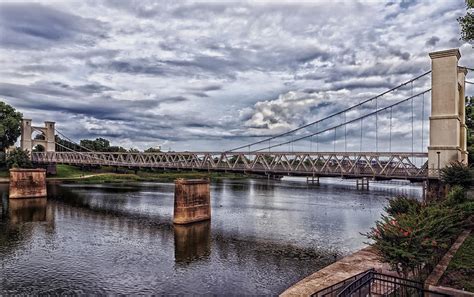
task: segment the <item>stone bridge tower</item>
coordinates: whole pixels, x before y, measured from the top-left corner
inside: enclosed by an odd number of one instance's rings
[[[40,127],[32,126],[32,119],[22,119],[21,126],[21,136],[20,145],[23,150],[27,150],[31,153],[33,148],[38,145],[42,146],[46,152],[55,152],[55,122],[46,121],[44,127]],[[32,134],[35,132],[39,132],[43,137],[43,139],[32,139]]]
[[[458,49],[449,50],[434,52],[429,54],[432,64],[432,71],[430,133],[430,145],[428,148],[428,161],[429,177],[434,178],[439,178],[439,170],[445,167],[454,161],[459,161],[467,164],[468,160],[467,145],[467,129],[465,123],[465,78],[467,70],[457,65],[461,55]]]

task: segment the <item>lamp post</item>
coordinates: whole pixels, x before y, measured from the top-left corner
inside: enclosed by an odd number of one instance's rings
[[[439,176],[440,173],[440,153],[438,150],[437,155],[438,169],[437,170]]]

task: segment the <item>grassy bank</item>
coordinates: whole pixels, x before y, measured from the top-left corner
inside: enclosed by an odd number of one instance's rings
[[[9,171],[5,169],[6,170],[0,170],[0,178],[8,178],[9,176]]]
[[[182,178],[195,179],[199,178],[222,179],[241,179],[248,178],[247,175],[231,173],[216,173],[185,171],[155,171],[137,171],[122,169],[118,172],[115,172],[115,168],[105,167],[88,170],[82,170],[77,167],[66,165],[57,165],[57,175],[50,178],[66,180],[67,182],[78,183],[113,183],[134,182],[157,181],[173,181],[178,178]]]
[[[449,265],[441,281],[441,285],[452,287],[457,289],[464,290],[471,292],[474,292],[474,235],[471,233],[469,237],[465,240],[463,244],[454,256]]]

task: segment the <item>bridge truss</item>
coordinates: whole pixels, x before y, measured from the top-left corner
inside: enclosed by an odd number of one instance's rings
[[[314,176],[322,176],[352,178],[368,177],[378,179],[406,179],[414,181],[425,179],[428,173],[426,162],[413,162],[417,159],[425,161],[428,157],[427,153],[400,153],[349,152],[345,153],[335,152],[256,152],[252,153],[236,152],[204,152],[150,153],[74,152],[42,152],[40,153],[32,153],[32,161],[41,164],[57,164],[115,166],[134,168],[146,168],[200,170],[228,172],[251,173],[270,175]]]

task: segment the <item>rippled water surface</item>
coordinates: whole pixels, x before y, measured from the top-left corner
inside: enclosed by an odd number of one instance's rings
[[[145,183],[125,185],[49,185],[47,199],[8,200],[8,185],[0,185],[2,200],[0,227],[0,294],[53,294],[68,293],[87,294],[114,293],[133,294],[146,293],[205,294],[278,294],[295,282],[334,261],[335,255],[340,256],[363,247],[364,238],[358,233],[367,231],[379,216],[387,199],[398,193],[420,196],[420,188],[403,184],[372,185],[371,191],[356,191],[353,181],[327,180],[320,186],[307,186],[305,182],[296,179],[279,181],[253,180],[225,180],[211,183],[212,221],[186,226],[172,226],[174,183]]]

